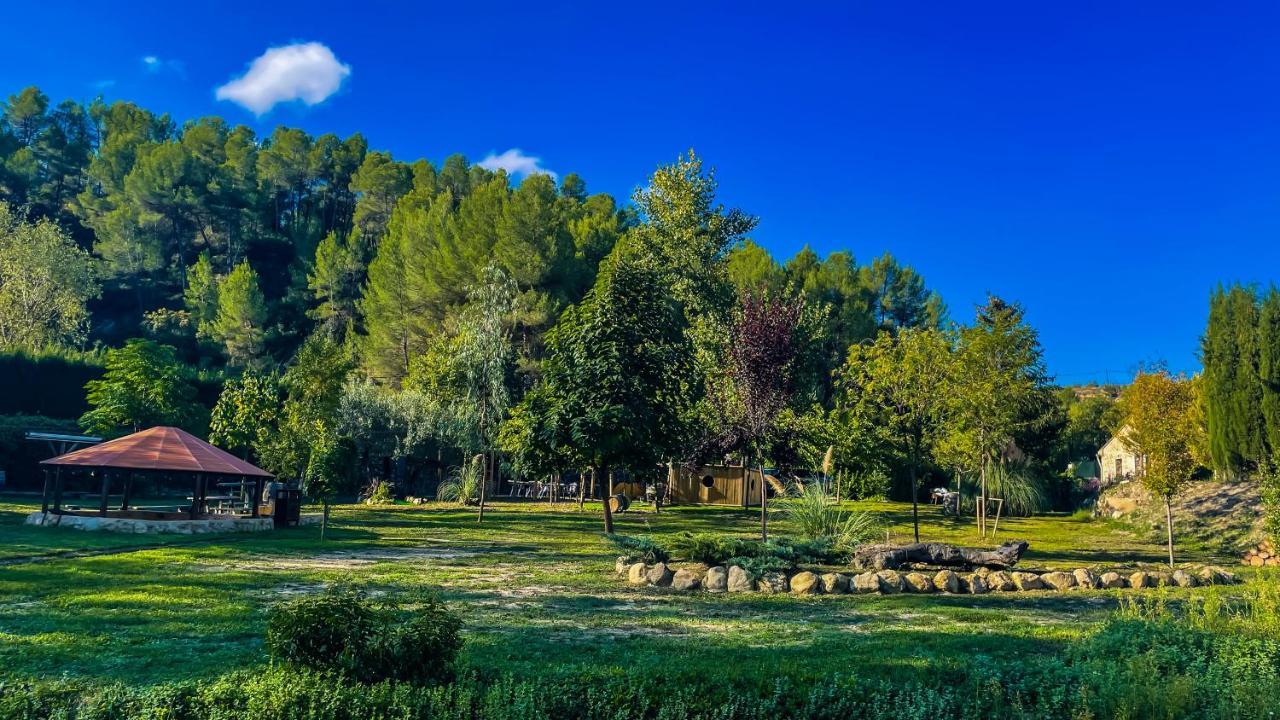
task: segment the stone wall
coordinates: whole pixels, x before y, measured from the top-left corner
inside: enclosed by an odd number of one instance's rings
[[[858,574],[801,572],[789,573],[765,573],[761,578],[752,578],[739,566],[689,567],[673,570],[666,564],[629,563],[621,556],[615,564],[615,573],[625,576],[629,584],[668,587],[683,591],[787,593],[802,595],[856,593],[928,593],[977,594],[1039,590],[1060,591],[1075,589],[1152,588],[1166,586],[1189,587],[1237,583],[1237,578],[1231,573],[1216,567],[1205,567],[1198,570],[1108,572],[1098,573],[1087,568],[1039,573],[1019,571],[993,571],[983,568],[971,573],[957,573],[951,570],[929,571],[905,571],[888,570]]]
[[[26,521],[27,525],[65,527],[88,531],[105,531],[144,534],[187,534],[253,532],[274,530],[274,519],[267,517],[254,518],[250,517],[203,518],[192,520],[154,520],[118,517],[89,516],[48,513],[37,511],[28,515]]]

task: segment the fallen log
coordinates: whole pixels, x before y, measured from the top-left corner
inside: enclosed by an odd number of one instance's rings
[[[861,570],[876,570],[895,569],[914,564],[942,567],[972,568],[976,567],[1009,568],[1016,564],[1029,545],[1027,541],[1011,541],[993,550],[961,547],[939,543],[916,543],[902,546],[882,545],[866,546],[856,549],[851,565]]]

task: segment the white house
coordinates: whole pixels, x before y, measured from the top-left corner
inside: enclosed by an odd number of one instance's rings
[[[1126,425],[1115,435],[1098,451],[1097,456],[1102,485],[1109,485],[1137,478],[1141,475],[1143,467],[1142,457],[1133,451],[1125,442],[1125,438],[1130,432],[1130,428]]]

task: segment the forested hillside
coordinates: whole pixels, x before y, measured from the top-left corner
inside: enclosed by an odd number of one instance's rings
[[[318,330],[338,339],[357,336],[362,368],[372,378],[397,384],[435,339],[444,338],[484,265],[494,261],[518,284],[519,296],[512,317],[524,372],[536,369],[543,331],[592,284],[600,261],[638,219],[631,205],[605,194],[590,194],[582,177],[534,174],[518,182],[504,173],[484,170],[456,154],[437,164],[421,159],[406,161],[369,147],[363,136],[313,135],[279,126],[266,138],[214,116],[182,122],[128,102],[54,103],[34,86],[7,98],[0,124],[0,244],[31,247],[30,236],[45,238],[38,249],[6,257],[0,276],[0,346],[6,351],[23,348],[116,346],[139,335],[176,345],[188,363],[264,369],[287,362],[305,337]],[[776,288],[790,282],[831,307],[830,362],[837,363],[850,342],[873,335],[878,327],[938,324],[944,309],[917,274],[887,255],[861,267],[847,251],[823,259],[807,249],[782,267],[759,247],[745,240],[729,258],[729,273],[738,284]],[[43,275],[45,299],[62,310],[42,316],[13,299],[21,276]]]

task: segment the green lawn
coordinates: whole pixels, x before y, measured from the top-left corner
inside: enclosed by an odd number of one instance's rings
[[[723,676],[818,675],[835,671],[894,676],[979,654],[1010,658],[1053,651],[1099,622],[1116,604],[1119,592],[1034,593],[976,596],[840,596],[682,595],[666,589],[626,587],[611,571],[617,552],[602,536],[598,507],[497,502],[479,526],[472,511],[449,506],[337,507],[327,542],[320,543],[316,527],[253,535],[168,537],[91,533],[21,525],[31,504],[0,502],[0,665],[13,675],[74,677],[142,683],[221,674],[233,668],[263,663],[261,640],[265,610],[280,599],[343,579],[365,585],[374,593],[395,593],[418,586],[438,587],[467,619],[467,659],[473,666],[536,675],[605,667],[652,666],[678,673],[716,672]],[[1064,516],[1001,520],[999,541],[1021,537],[1032,544],[1022,563],[1029,567],[1124,567],[1159,562],[1165,551],[1108,522]],[[755,534],[759,511],[701,507],[631,512],[617,517],[618,533],[663,536],[687,530]],[[944,520],[933,506],[922,507],[923,539],[978,545],[971,521]],[[857,503],[880,517],[890,540],[910,539],[910,506],[899,503]],[[1232,559],[1185,547],[1182,560],[1230,565]],[[780,514],[770,522],[773,533],[787,533],[787,522]],[[1163,592],[1178,595],[1230,591],[1217,588]]]

